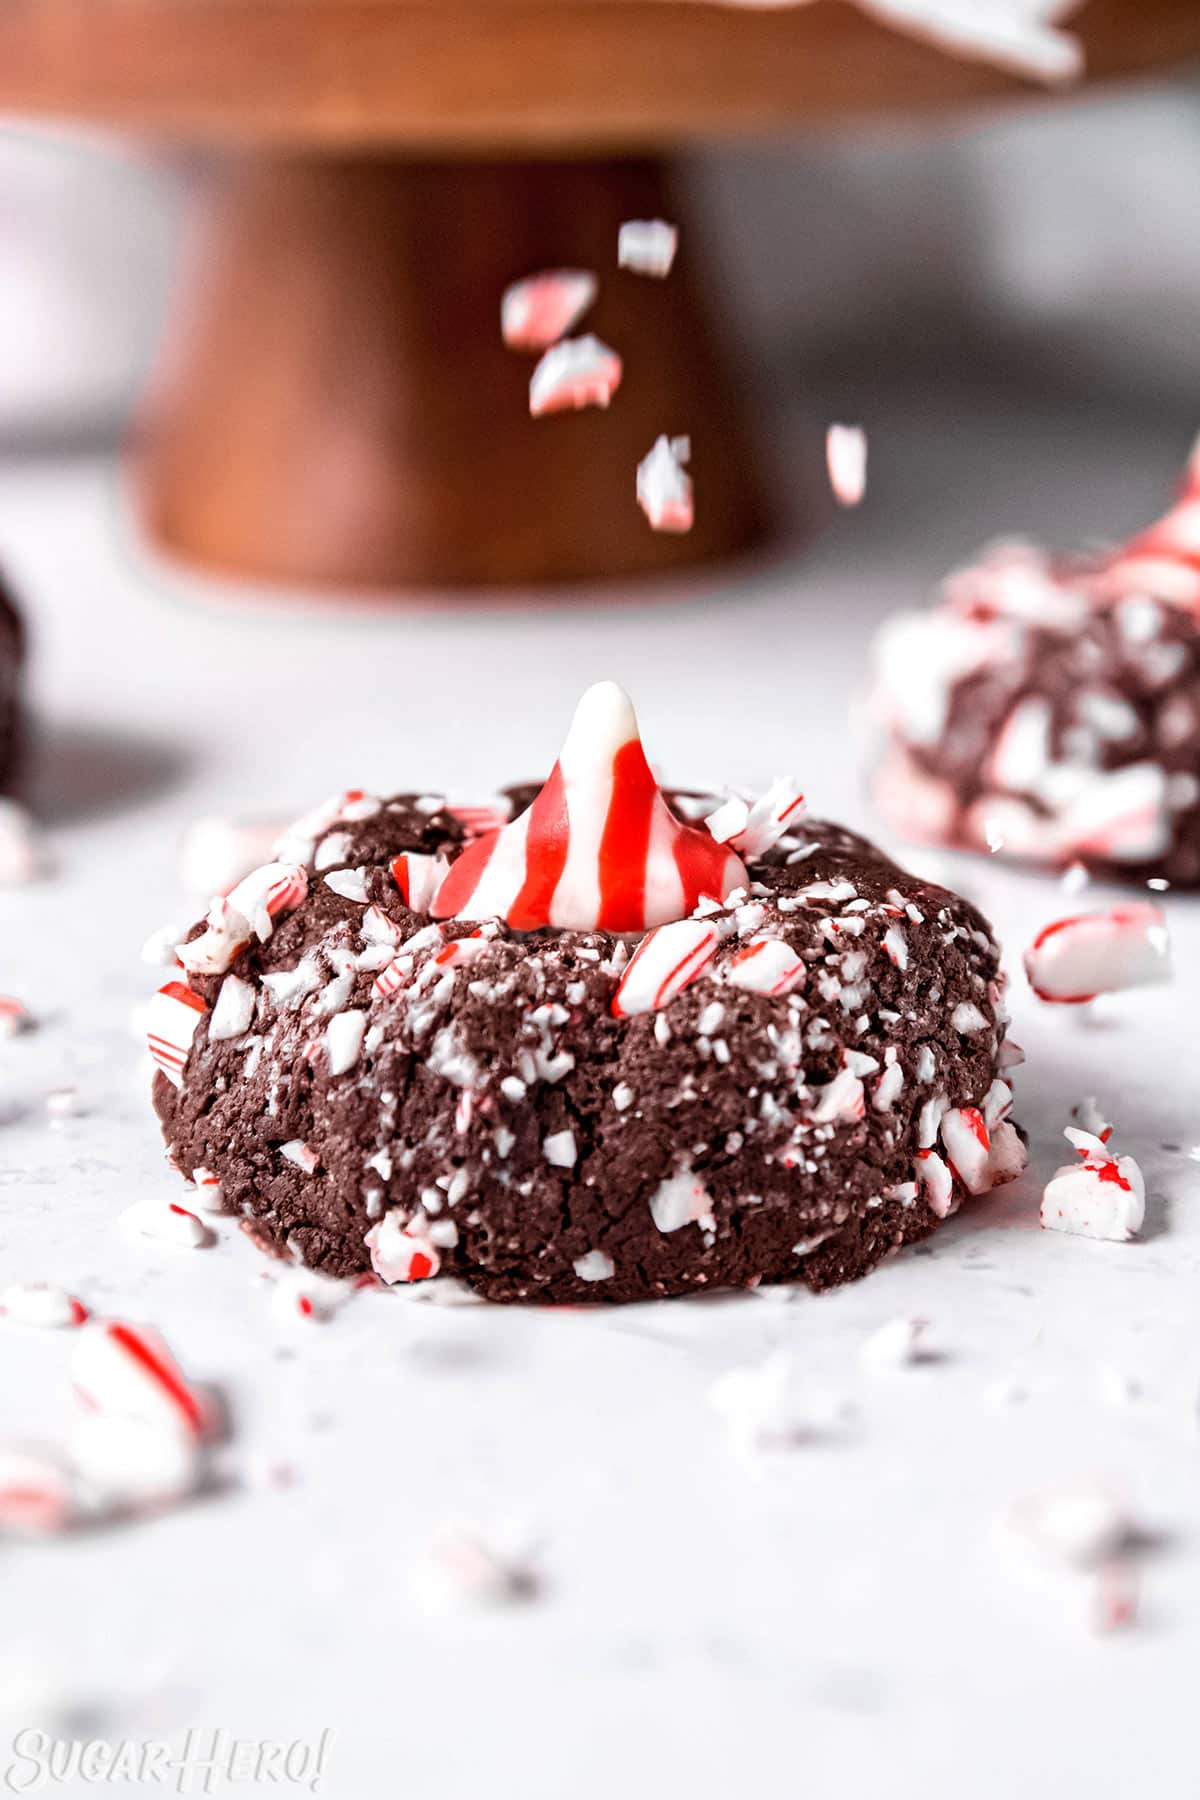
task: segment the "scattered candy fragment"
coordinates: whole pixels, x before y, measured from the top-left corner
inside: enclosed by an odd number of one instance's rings
[[[597,277],[590,270],[556,269],[542,272],[513,283],[504,290],[501,301],[501,330],[504,343],[511,348],[527,350],[544,350],[565,336],[593,304],[598,290]]]
[[[826,462],[831,487],[838,502],[845,507],[854,507],[860,504],[866,492],[867,448],[866,434],[861,427],[839,424],[829,426],[826,437]]]
[[[407,852],[394,857],[389,869],[405,904],[415,912],[424,913],[429,911],[439,888],[450,866],[444,857]]]
[[[749,880],[742,862],[701,828],[684,824],[671,810],[650,771],[629,697],[612,682],[592,686],[582,697],[552,774],[530,807],[501,831],[472,841],[451,866],[431,908],[436,918],[501,918],[521,930],[544,926],[633,931],[684,918],[705,895],[720,899]]]
[[[806,1396],[796,1392],[792,1357],[787,1352],[775,1351],[760,1364],[731,1369],[714,1381],[709,1391],[709,1401],[722,1418],[731,1443],[741,1451],[758,1451],[794,1447],[810,1442],[847,1421],[851,1410],[842,1395],[816,1392]]]
[[[173,1203],[153,1198],[144,1198],[124,1210],[120,1216],[120,1222],[123,1227],[140,1235],[191,1248],[209,1247],[216,1241],[214,1232],[193,1212]]]
[[[215,1425],[214,1409],[206,1393],[189,1383],[160,1334],[150,1327],[111,1320],[83,1325],[76,1340],[71,1366],[73,1384],[81,1401],[94,1412],[141,1420],[151,1425],[179,1430],[199,1440],[211,1435]]]
[[[190,941],[178,943],[176,952],[178,960],[189,974],[211,975],[226,972],[250,941],[252,933],[249,921],[228,899],[218,897],[212,901],[207,915],[205,931]]]
[[[580,338],[565,339],[546,351],[535,368],[530,382],[529,401],[531,415],[537,417],[564,410],[579,409],[589,405],[607,407],[622,378],[621,358],[592,334]]]
[[[205,1212],[217,1214],[225,1211],[225,1200],[223,1187],[219,1177],[209,1169],[201,1167],[192,1170],[192,1181],[195,1187],[196,1204]]]
[[[1041,1000],[1059,1004],[1083,1004],[1101,994],[1170,978],[1169,938],[1162,911],[1149,903],[1137,903],[1055,921],[1041,930],[1025,953],[1024,967],[1031,986]]]
[[[43,1328],[69,1328],[81,1326],[89,1318],[88,1310],[80,1301],[55,1284],[43,1282],[11,1283],[0,1292],[0,1315],[16,1323]]]
[[[271,1311],[276,1321],[288,1325],[326,1322],[349,1301],[354,1291],[354,1284],[322,1275],[318,1272],[302,1268],[286,1269],[271,1287]]]
[[[912,1317],[897,1317],[877,1329],[860,1347],[860,1358],[865,1366],[876,1369],[897,1368],[928,1360],[931,1354],[928,1344],[930,1326],[928,1320]]]
[[[753,941],[737,952],[725,967],[724,976],[729,983],[744,990],[777,996],[790,992],[803,982],[806,971],[804,962],[783,940],[766,938]]]
[[[241,915],[249,924],[260,941],[265,942],[271,937],[276,920],[300,905],[307,895],[308,885],[307,873],[302,865],[275,861],[253,870],[235,885],[226,898],[232,913]]]
[[[621,223],[618,234],[618,266],[636,273],[660,279],[670,274],[678,246],[678,229],[664,220],[634,220]]]
[[[686,437],[669,438],[660,434],[651,450],[638,465],[636,481],[637,501],[655,531],[682,533],[690,530],[694,522],[693,484],[685,465],[690,461],[690,440]]]
[[[1131,1156],[1111,1157],[1102,1138],[1068,1126],[1065,1134],[1079,1151],[1082,1161],[1060,1167],[1044,1189],[1040,1211],[1042,1228],[1124,1243],[1137,1235],[1144,1223],[1145,1207],[1144,1180],[1139,1166]]]
[[[683,919],[657,928],[641,941],[622,976],[611,1003],[614,1016],[627,1017],[666,1007],[702,972],[715,953],[720,937],[717,926],[703,920]]]

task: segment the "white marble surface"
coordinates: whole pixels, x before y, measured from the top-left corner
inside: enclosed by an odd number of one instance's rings
[[[1200,1633],[1198,1467],[1200,1176],[1193,1008],[1200,924],[1195,902],[1167,896],[1179,970],[1174,986],[1115,999],[1092,1019],[1039,1007],[1016,979],[1014,1036],[1027,1047],[1017,1112],[1031,1133],[1032,1177],[952,1221],[929,1247],[830,1297],[772,1304],[748,1296],[592,1313],[433,1308],[399,1295],[361,1295],[332,1323],[284,1336],[271,1317],[263,1263],[230,1225],[210,1252],[127,1241],[113,1219],[135,1196],[178,1194],[158,1145],[129,1014],[155,981],[137,951],[152,926],[185,913],[174,871],[180,825],[205,812],[289,812],[340,786],[486,785],[546,767],[579,688],[610,674],[634,691],[652,756],[678,777],[756,782],[795,767],[818,809],[864,820],[844,718],[868,625],[987,531],[1023,524],[1073,535],[1120,528],[1154,512],[1187,438],[1126,408],[1081,431],[1073,413],[1014,401],[965,421],[922,397],[874,439],[872,495],[808,556],[714,582],[703,595],[544,607],[318,611],[212,592],[149,565],[132,542],[110,466],[48,463],[0,466],[0,548],[35,612],[42,801],[59,870],[54,880],[0,897],[0,987],[25,997],[41,1027],[0,1049],[0,1278],[55,1278],[96,1307],[158,1324],[194,1375],[223,1385],[233,1409],[232,1491],[148,1523],[42,1545],[0,1545],[0,1790],[13,1729],[41,1721],[62,1735],[171,1739],[196,1726],[259,1740],[335,1734],[321,1791],[348,1800],[754,1793],[919,1800],[1192,1794],[1191,1693]],[[1087,1580],[1047,1575],[993,1543],[994,1520],[1011,1499],[1060,1479],[1099,1471],[1125,1488],[1149,1535],[1139,1624],[1117,1637],[1091,1634]],[[1097,1093],[1145,1171],[1151,1196],[1145,1240],[1125,1247],[1041,1234],[1035,1211],[1071,1102]],[[847,1395],[855,1417],[827,1441],[749,1461],[729,1448],[706,1394],[715,1375],[787,1348],[803,1385]],[[412,1568],[434,1529],[450,1518],[539,1536],[540,1598],[486,1615],[435,1617],[413,1595]],[[64,1428],[67,1336],[0,1329],[0,1436]],[[1013,953],[1063,904],[1053,882],[956,860],[948,871],[989,910]],[[929,1317],[945,1355],[891,1375],[865,1373],[856,1353],[871,1329],[899,1313]],[[51,1127],[43,1095],[76,1084],[84,1111]],[[1116,1409],[1101,1394],[1106,1368],[1138,1379],[1142,1395]],[[1008,1376],[1029,1387],[1025,1404],[991,1409],[984,1390]],[[271,1458],[295,1467],[289,1488],[255,1479]]]

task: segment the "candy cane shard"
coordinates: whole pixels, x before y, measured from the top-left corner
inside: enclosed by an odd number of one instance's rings
[[[704,826],[716,841],[728,844],[743,857],[759,858],[800,825],[806,810],[805,796],[791,776],[778,776],[758,799],[749,805],[738,797],[732,797],[705,817]]]
[[[826,462],[831,488],[840,505],[848,508],[858,506],[865,495],[867,467],[867,439],[862,427],[834,423],[828,429],[826,436]]]
[[[178,960],[189,974],[209,975],[226,972],[253,936],[249,921],[224,898],[217,898],[212,902],[207,917],[205,931],[193,940],[179,943],[176,949]]]
[[[694,522],[693,484],[685,466],[690,461],[690,440],[686,437],[669,438],[660,434],[649,454],[638,464],[636,482],[637,501],[655,531],[684,533],[690,530]]]
[[[199,1441],[213,1433],[217,1416],[207,1395],[188,1381],[160,1334],[151,1328],[113,1320],[84,1326],[77,1337],[70,1370],[75,1391],[85,1406],[98,1413],[136,1419],[158,1427],[179,1431]]]
[[[195,1032],[207,1008],[203,998],[181,981],[172,981],[163,986],[152,998],[146,1009],[147,1046],[151,1057],[157,1067],[177,1089],[182,1086],[182,1073]]]
[[[559,928],[639,931],[686,918],[704,897],[721,900],[750,879],[740,859],[702,828],[684,824],[669,807],[650,771],[629,697],[614,683],[599,683],[583,695],[552,775],[530,807],[502,830],[471,842],[450,867],[431,908],[434,918],[502,919],[517,929]]]
[[[1162,910],[1150,904],[1132,904],[1107,911],[1060,919],[1044,927],[1024,954],[1024,967],[1034,993],[1045,1002],[1060,1004],[1084,1004],[1102,993],[1166,980],[1170,978],[1169,937]]]
[[[618,266],[638,274],[661,279],[670,273],[678,246],[678,230],[673,224],[662,220],[631,220],[621,224],[618,233]]]
[[[1131,1156],[1111,1156],[1104,1137],[1069,1126],[1064,1133],[1080,1154],[1081,1161],[1060,1167],[1044,1189],[1040,1211],[1042,1228],[1114,1241],[1127,1241],[1139,1233],[1145,1218],[1145,1187],[1140,1167]]]
[[[501,330],[504,343],[510,348],[526,350],[544,350],[569,333],[595,301],[598,290],[597,276],[590,270],[555,269],[541,272],[512,283],[504,290],[501,300]]]
[[[1116,552],[1102,568],[1095,582],[1102,594],[1111,599],[1141,593],[1195,611],[1200,609],[1200,436],[1191,451],[1178,499],[1163,517]]]
[[[428,912],[450,866],[445,856],[406,852],[395,856],[390,865],[390,872],[405,903],[412,911],[420,913]]]
[[[714,955],[721,937],[716,925],[701,920],[685,919],[656,928],[641,942],[623,973],[613,998],[611,1010],[615,1017],[629,1017],[665,1007],[701,974]]]
[[[535,368],[530,382],[529,401],[531,415],[537,417],[562,410],[579,409],[592,404],[606,409],[620,382],[623,373],[621,358],[592,334],[579,338],[563,340],[547,350]]]
[[[79,1300],[57,1285],[44,1282],[11,1283],[0,1292],[0,1315],[16,1323],[34,1327],[54,1329],[79,1327],[89,1318],[88,1309]]]
[[[123,1227],[140,1235],[191,1248],[210,1247],[216,1240],[214,1232],[193,1212],[176,1204],[150,1197],[136,1202],[121,1213],[120,1222]]]
[[[273,862],[256,869],[236,884],[227,897],[228,907],[248,921],[259,941],[266,942],[272,934],[276,920],[300,905],[307,895],[308,883],[306,870],[298,864]]]
[[[422,1222],[423,1216],[407,1221],[399,1210],[393,1210],[384,1215],[383,1220],[366,1233],[365,1241],[370,1251],[372,1267],[381,1280],[388,1285],[425,1280],[436,1276],[440,1267],[440,1255]]]

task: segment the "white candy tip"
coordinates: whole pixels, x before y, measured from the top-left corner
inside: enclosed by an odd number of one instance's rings
[[[636,713],[629,695],[620,685],[612,681],[601,681],[587,688],[577,704],[563,749],[564,756],[584,750],[590,760],[598,755],[602,757],[610,753],[611,747],[638,738],[640,734]]]

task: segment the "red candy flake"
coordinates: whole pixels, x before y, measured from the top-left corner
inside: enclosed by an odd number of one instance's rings
[[[637,468],[636,485],[637,501],[655,531],[685,533],[691,529],[694,521],[693,485],[685,466],[690,461],[690,440],[686,437],[668,438],[662,434]]]
[[[531,378],[529,394],[530,414],[535,417],[559,411],[594,405],[606,408],[622,377],[622,359],[595,336],[590,335],[575,339],[566,339],[547,350],[537,365]]]
[[[373,1270],[382,1282],[388,1285],[426,1280],[436,1276],[440,1267],[440,1254],[423,1228],[423,1214],[406,1224],[398,1211],[392,1211],[367,1233],[365,1240],[370,1252]]]
[[[725,966],[725,978],[731,984],[747,991],[777,996],[793,991],[805,978],[805,966],[801,958],[781,939],[764,938],[755,941],[738,951]]]
[[[173,981],[166,984],[153,996],[147,1008],[147,1044],[152,1060],[176,1088],[181,1087],[183,1071],[192,1039],[202,1017],[207,1010],[205,1001],[182,981]]]
[[[447,869],[446,861],[441,857],[409,852],[396,855],[390,866],[390,872],[399,890],[405,905],[415,912],[423,913],[428,912]]]
[[[638,931],[687,917],[704,897],[722,899],[749,880],[740,859],[703,829],[686,825],[671,811],[648,766],[630,699],[614,683],[600,683],[584,695],[551,776],[528,810],[500,831],[470,843],[451,866],[432,907],[435,918],[500,918],[521,931],[551,925],[582,930]]]
[[[641,942],[623,973],[612,1002],[611,1012],[617,1017],[628,1017],[665,1007],[701,974],[715,953],[720,937],[717,927],[708,921],[685,919],[655,929]]]
[[[501,298],[501,330],[504,343],[510,348],[526,350],[544,350],[567,334],[594,302],[598,289],[597,277],[590,270],[554,269],[535,274],[507,286]]]
[[[1131,904],[1101,912],[1060,919],[1042,929],[1024,955],[1024,965],[1031,987],[1042,1001],[1059,1004],[1084,1004],[1102,993],[1167,979],[1170,973],[1168,933],[1162,911],[1151,904]]]

